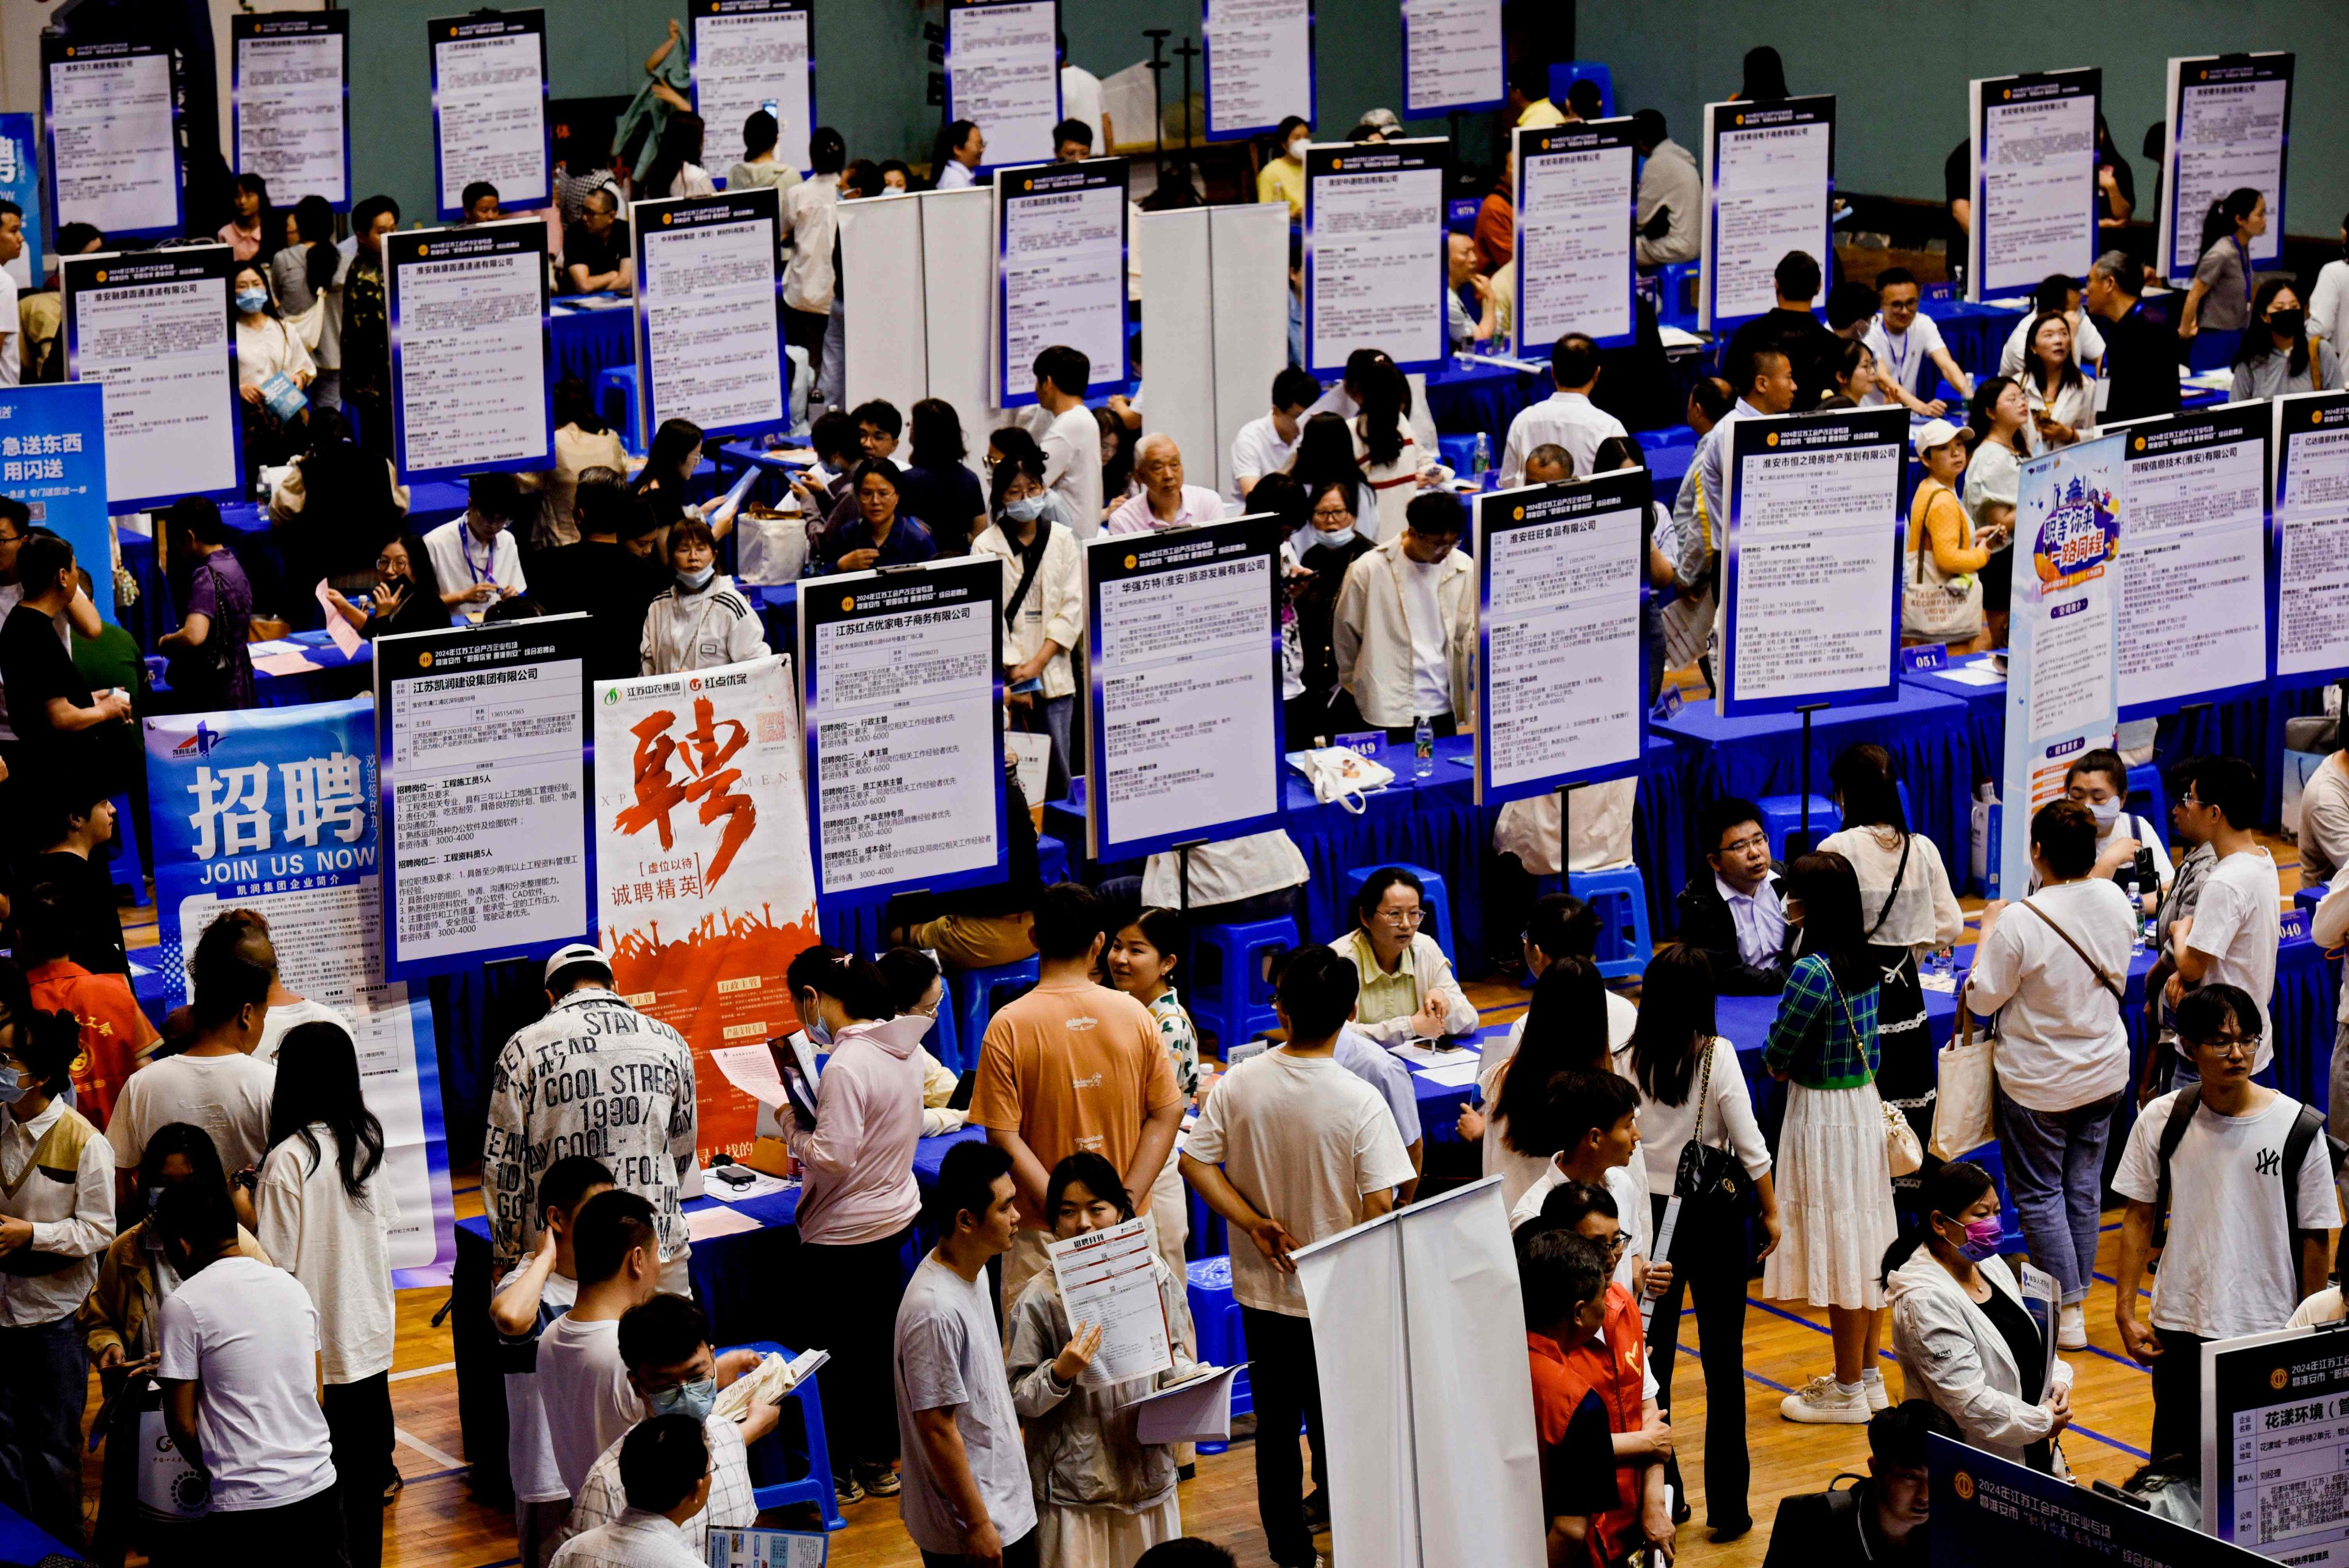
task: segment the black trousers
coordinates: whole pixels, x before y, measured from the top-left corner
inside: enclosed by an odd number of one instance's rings
[[[824,339],[829,320],[829,312],[810,312],[786,306],[783,310],[783,330],[787,345],[801,347],[809,358],[812,377],[821,367]]]
[[[386,1372],[356,1382],[324,1386],[321,1407],[329,1428],[337,1479],[336,1489],[350,1568],[378,1568],[382,1555],[384,1490],[396,1470],[394,1421]]]
[[[1693,1225],[1684,1206],[1671,1250],[1674,1282],[1658,1301],[1649,1338],[1651,1366],[1659,1386],[1659,1406],[1668,1416],[1672,1407],[1672,1384],[1682,1300],[1693,1296],[1707,1412],[1703,1453],[1709,1527],[1717,1529],[1751,1521],[1748,1501],[1751,1466],[1746,1437],[1743,1334],[1750,1267],[1750,1239],[1743,1229]],[[1677,1453],[1686,1451],[1686,1437],[1676,1433],[1675,1456],[1668,1478],[1679,1498],[1688,1497],[1679,1477]],[[1661,1226],[1666,1198],[1651,1195],[1651,1237]]]
[[[1003,1568],[1037,1568],[1040,1561],[1039,1532],[1032,1529],[1019,1541],[1004,1544],[1001,1559]],[[920,1553],[924,1568],[959,1568],[971,1560],[962,1553],[937,1553],[924,1550]]]
[[[1259,1516],[1272,1562],[1279,1568],[1312,1568],[1317,1554],[1304,1520],[1300,1489],[1304,1471],[1295,1438],[1301,1421],[1310,1438],[1312,1476],[1317,1491],[1325,1491],[1328,1484],[1321,1403],[1312,1334],[1309,1319],[1243,1306],[1241,1310],[1257,1431],[1254,1447]]]
[[[2199,1380],[2200,1349],[2205,1338],[2171,1329],[2156,1328],[2164,1353],[2150,1365],[2154,1405],[2150,1452],[2156,1460],[2180,1454],[2199,1463],[2203,1427]]]
[[[347,1568],[340,1494],[349,1484],[338,1476],[336,1484],[297,1502],[280,1507],[209,1513],[202,1521],[202,1533],[208,1561],[221,1564],[295,1561],[309,1568]]]
[[[888,1237],[854,1245],[802,1244],[808,1277],[825,1282],[808,1302],[815,1343],[831,1350],[831,1361],[816,1374],[829,1448],[835,1475],[847,1477],[854,1465],[885,1467],[898,1457],[892,1365],[895,1325],[904,1287],[899,1256],[912,1231],[910,1227]]]

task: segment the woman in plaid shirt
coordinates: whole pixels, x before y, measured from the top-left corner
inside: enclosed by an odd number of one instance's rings
[[[1783,884],[1788,924],[1800,929],[1801,942],[1765,1044],[1764,1064],[1779,1080],[1791,1080],[1779,1145],[1777,1188],[1784,1230],[1782,1243],[1764,1263],[1764,1295],[1828,1309],[1836,1366],[1782,1401],[1782,1416],[1800,1422],[1862,1424],[1889,1400],[1876,1366],[1883,1292],[1874,1266],[1897,1234],[1882,1103],[1877,1092],[1878,967],[1868,951],[1857,876],[1849,860],[1835,853],[1816,853],[1795,860]]]

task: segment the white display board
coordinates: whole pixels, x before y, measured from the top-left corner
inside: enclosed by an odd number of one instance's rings
[[[1402,0],[1404,99],[1402,115],[1408,119],[1496,109],[1506,99],[1506,51],[1503,0]]]
[[[1231,446],[1242,426],[1267,412],[1272,379],[1287,365],[1288,216],[1279,204],[1251,202],[1143,213],[1133,225],[1133,244],[1144,276],[1152,280],[1142,299],[1143,338],[1149,347],[1149,428],[1174,437],[1184,457],[1187,483],[1229,491]]]
[[[169,46],[161,42],[94,42],[46,34],[40,39],[42,111],[54,226],[88,223],[111,241],[171,236],[181,227],[183,208],[177,137],[176,72]]]
[[[289,207],[303,195],[318,194],[339,213],[351,205],[347,50],[349,11],[233,16],[233,148],[236,170],[264,178],[278,206]]]
[[[2095,130],[2101,94],[2101,71],[2085,67],[1974,80],[1970,85],[1971,223],[1969,228],[1968,299],[1975,301],[2028,292],[2051,273],[2084,278],[2098,249]]]
[[[2262,52],[2249,55],[2174,57],[2168,62],[2161,206],[2156,217],[2157,269],[2177,287],[2188,287],[2199,259],[2202,223],[2210,205],[2238,187],[2261,191],[2267,207],[2267,229],[2251,244],[2251,260],[2256,269],[2277,265],[2285,231],[2285,163],[2295,57],[2292,52]]]
[[[729,160],[718,150],[740,146],[740,131],[750,115],[764,109],[779,121],[778,162],[805,173],[811,170],[807,149],[815,110],[812,48],[813,0],[691,0],[692,94],[697,111],[705,119],[710,160],[720,173]]]
[[[1341,373],[1348,355],[1361,348],[1382,350],[1405,371],[1433,369],[1446,352],[1444,185],[1450,149],[1447,140],[1428,138],[1361,146],[1349,143],[1312,146],[1308,150],[1304,239],[1305,281],[1305,351],[1308,369],[1324,377]]]
[[[1007,410],[1036,402],[1033,364],[1039,351],[1062,344],[1085,353],[1090,368],[1088,396],[1123,390],[1129,378],[1126,334],[1128,163],[1119,157],[997,171],[993,180],[995,254],[993,400]]]
[[[1051,132],[1061,119],[1058,47],[1059,0],[947,0],[946,55],[946,119],[977,123],[987,140],[981,172],[999,166],[1050,161],[1055,153]]]
[[[1571,330],[1585,333],[1604,348],[1628,346],[1636,337],[1635,269],[1632,221],[1636,212],[1636,159],[1630,119],[1619,119],[1513,131],[1516,163],[1514,216],[1516,299],[1513,307],[1516,353],[1520,358],[1544,358],[1557,339]]]
[[[466,227],[409,231],[384,241],[391,337],[392,412],[395,458],[403,479],[457,477],[484,470],[538,471],[553,466],[554,451],[549,383],[547,226],[533,217]]]
[[[976,459],[987,433],[1008,418],[993,398],[995,275],[991,185],[843,203],[839,207],[844,291],[844,396],[847,406],[880,397],[905,410],[923,398],[936,398],[954,405]]]
[[[1700,326],[1719,337],[1775,306],[1775,268],[1788,252],[1804,251],[1826,266],[1830,256],[1836,100],[1831,95],[1759,102],[1736,101],[1706,104],[1700,151],[1704,202],[1701,240]]]
[[[2274,489],[2269,575],[2275,643],[2272,670],[2279,685],[2302,685],[2334,680],[2349,674],[2349,392],[2318,392],[2279,398],[2271,402]]]
[[[684,418],[702,427],[707,438],[781,428],[789,422],[785,401],[789,378],[783,349],[777,249],[780,202],[772,188],[752,188],[709,196],[632,203],[631,235],[636,258],[636,340],[643,441],[667,419]]]
[[[1273,132],[1283,119],[1294,115],[1310,125],[1315,119],[1314,0],[1203,0],[1202,46],[1207,134],[1210,140],[1234,139]]]
[[[504,12],[487,10],[428,22],[439,218],[447,223],[464,217],[461,196],[467,184],[485,181],[498,189],[502,208],[515,212],[547,205],[552,192],[550,144],[546,109],[548,86],[543,11],[533,9]]]
[[[242,493],[242,417],[229,289],[234,265],[233,251],[222,244],[133,254],[98,254],[66,258],[61,266],[67,378],[105,386],[106,469],[109,506],[118,514],[195,493],[233,501]]]

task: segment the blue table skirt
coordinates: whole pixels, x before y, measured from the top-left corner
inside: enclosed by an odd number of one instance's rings
[[[636,314],[631,307],[617,306],[602,309],[575,311],[558,308],[553,312],[550,327],[553,354],[553,375],[555,379],[576,378],[592,385],[596,373],[606,367],[635,364],[632,331]]]
[[[1507,430],[1518,412],[1549,394],[1550,388],[1547,373],[1476,357],[1456,357],[1426,376],[1428,412],[1440,433],[1471,435],[1482,431],[1490,435],[1493,464],[1497,468]]]
[[[1978,379],[1996,372],[2004,344],[2023,315],[2022,311],[1955,300],[1925,300],[1920,312],[1934,321],[1958,366]],[[1692,332],[1700,331],[1693,313],[1663,317],[1659,324]],[[1726,334],[1703,357],[1709,369],[1719,373],[1714,361],[1721,348],[1725,347]]]
[[[78,1549],[71,1549],[50,1537],[21,1515],[4,1505],[0,1505],[0,1563],[33,1564],[53,1558],[72,1562],[82,1561]]]

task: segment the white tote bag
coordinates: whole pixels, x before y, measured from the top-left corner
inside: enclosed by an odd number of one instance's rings
[[[1937,1098],[1930,1152],[1946,1161],[1958,1159],[1996,1138],[1992,1107],[1994,1081],[1994,1038],[1987,1033],[1976,1038],[1973,1018],[1962,986],[1958,996],[1959,1032],[1939,1053],[1937,1066]]]

